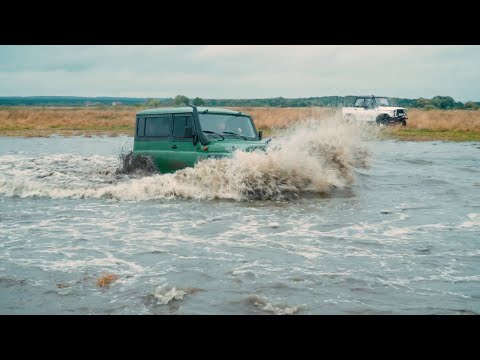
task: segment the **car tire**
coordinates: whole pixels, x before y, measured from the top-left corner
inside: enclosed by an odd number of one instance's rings
[[[407,124],[406,120],[402,120],[402,126],[406,126]]]
[[[388,124],[390,120],[390,116],[386,114],[382,114],[378,116],[376,120],[376,123],[381,126],[384,126]]]

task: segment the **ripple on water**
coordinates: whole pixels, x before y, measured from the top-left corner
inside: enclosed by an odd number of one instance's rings
[[[478,184],[478,154],[470,146],[446,143],[411,143],[372,140],[368,145],[372,150],[371,167],[364,169],[352,159],[357,142],[345,137],[339,139],[340,129],[325,131],[322,140],[337,138],[338,143],[312,148],[327,164],[311,163],[311,159],[282,154],[282,167],[268,167],[272,183],[264,184],[261,176],[249,184],[271,186],[305,185],[305,173],[317,168],[307,176],[307,188],[314,180],[318,190],[327,185],[328,191],[317,193],[305,190],[292,197],[265,200],[237,198],[242,185],[228,182],[238,180],[237,171],[248,169],[242,174],[264,174],[256,171],[269,163],[260,161],[252,165],[251,158],[242,157],[243,165],[217,164],[215,175],[194,171],[182,177],[117,175],[119,139],[40,139],[34,144],[26,140],[0,139],[0,289],[0,313],[173,314],[440,314],[480,314],[480,280],[479,275],[480,193],[474,191]],[[113,274],[119,278],[107,286],[99,287],[96,282],[104,274]],[[337,156],[348,169],[346,173],[339,170]],[[282,171],[297,178],[285,183]],[[214,198],[219,192],[228,195],[226,199]],[[219,175],[221,181],[210,178]]]

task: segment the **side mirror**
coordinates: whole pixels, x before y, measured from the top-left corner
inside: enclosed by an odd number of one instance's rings
[[[184,137],[186,138],[190,138],[194,135],[191,134],[193,134],[192,127],[185,127]]]
[[[258,132],[259,140],[262,140],[263,136],[263,130],[259,130]]]

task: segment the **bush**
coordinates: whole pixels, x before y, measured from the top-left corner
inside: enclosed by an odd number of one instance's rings
[[[159,107],[161,104],[160,100],[151,98],[150,98],[146,101],[146,105],[149,107]]]
[[[465,103],[465,109],[474,110],[478,109],[480,107],[477,104],[471,101]]]
[[[198,97],[196,97],[193,101],[193,105],[198,106],[203,106],[205,105],[205,101],[202,99]]]
[[[189,104],[189,98],[183,95],[177,95],[174,100],[174,104],[177,106],[185,106]]]

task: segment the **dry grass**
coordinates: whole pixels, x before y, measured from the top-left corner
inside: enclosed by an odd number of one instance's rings
[[[473,111],[467,110],[429,110],[409,109],[408,114],[409,118],[407,127],[403,130],[414,129],[424,129],[438,131],[469,131],[480,132],[480,110]],[[340,110],[333,108],[322,108],[318,107],[306,108],[264,108],[247,107],[243,108],[231,108],[243,112],[253,116],[256,125],[258,129],[285,128],[290,126],[297,122],[310,117],[319,118],[331,117],[337,115]]]
[[[335,108],[309,107],[301,108],[273,108],[251,107],[228,108],[235,110],[251,115],[254,118],[255,126],[259,129],[264,129],[287,128],[302,120],[310,118],[322,118],[334,116],[339,110]]]
[[[68,136],[73,135],[83,135],[87,136],[102,135],[116,136],[122,134],[133,135],[136,113],[144,108],[124,107],[70,108],[15,107],[0,108],[0,136],[45,136],[56,134]],[[401,137],[408,135],[412,138],[421,133],[423,139],[427,138],[436,139],[450,137],[446,132],[456,133],[451,138],[465,138],[459,133],[468,133],[476,138],[480,137],[480,111],[452,110],[445,111],[441,110],[426,110],[410,109],[407,127],[388,130],[389,135]],[[311,117],[322,118],[338,115],[339,109],[314,107],[308,108],[269,108],[247,107],[233,107],[232,109],[252,115],[258,129],[268,130],[280,128],[287,128],[300,121]]]
[[[124,134],[133,134],[133,130],[135,121],[135,114],[138,109],[132,108],[87,108],[52,108],[30,107],[12,107],[10,108],[0,108],[0,135],[45,136],[52,134],[73,135],[80,134],[85,135],[121,133]]]
[[[408,113],[409,117],[407,129],[425,129],[439,131],[480,131],[480,110],[428,110],[428,111],[416,109],[411,109]]]
[[[385,128],[382,132],[385,137],[409,141],[430,141],[434,140],[447,141],[480,141],[480,111],[462,110],[425,110],[413,109],[409,111],[409,119],[406,127],[398,126],[400,127]]]

